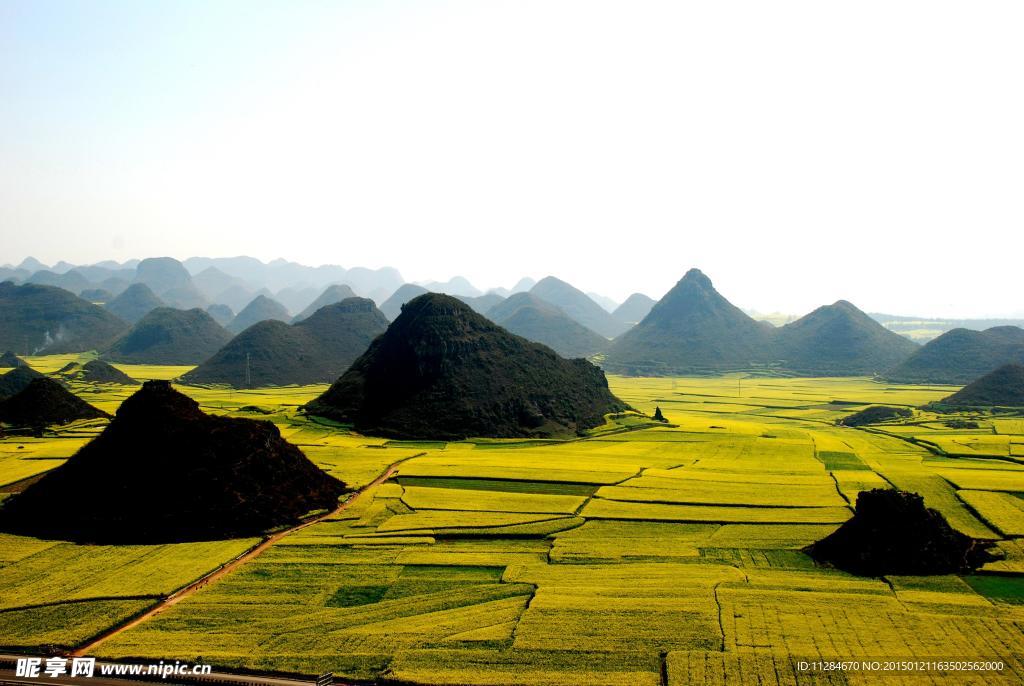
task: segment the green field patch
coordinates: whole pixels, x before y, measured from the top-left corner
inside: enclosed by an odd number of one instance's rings
[[[535,494],[589,496],[593,494],[598,486],[591,484],[510,480],[497,479],[426,477],[406,477],[397,478],[397,482],[403,486],[475,490],[480,491],[494,491],[514,493],[531,493]]]
[[[1024,576],[978,575],[964,576],[964,581],[971,586],[974,590],[987,598],[999,602],[1017,605],[1024,605]]]
[[[326,602],[327,607],[352,607],[376,603],[383,599],[389,590],[389,586],[372,585],[374,586],[344,586],[335,591]]]
[[[393,440],[385,442],[385,447],[392,448],[410,448],[422,450],[444,450],[449,443],[441,441]]]
[[[826,469],[830,471],[843,470],[870,470],[870,467],[863,462],[856,454],[851,452],[829,451],[817,451],[815,455],[824,465]]]
[[[410,565],[403,567],[398,577],[387,590],[385,597],[389,599],[439,592],[466,585],[500,583],[506,566],[434,565]]]

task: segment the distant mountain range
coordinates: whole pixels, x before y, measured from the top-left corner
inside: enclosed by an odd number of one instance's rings
[[[908,357],[918,347],[913,342],[889,331],[845,300],[822,307],[791,323],[779,328],[755,320],[725,299],[714,287],[710,279],[697,269],[692,269],[651,310],[641,322],[613,342],[603,363],[609,371],[631,374],[670,374],[717,373],[731,371],[769,371],[810,375],[862,375],[882,372]]]
[[[327,305],[367,296],[389,322],[398,319],[404,304],[425,293],[444,291],[515,334],[550,347],[565,357],[591,357],[615,374],[696,374],[736,371],[807,375],[878,375],[898,382],[964,384],[1004,364],[1024,362],[1024,320],[935,320],[879,314],[869,315],[842,299],[798,318],[787,315],[752,316],[726,300],[700,270],[691,270],[659,301],[636,292],[619,305],[597,294],[585,292],[554,276],[521,279],[513,288],[484,291],[462,277],[420,284],[404,283],[397,270],[306,266],[282,260],[265,263],[248,257],[176,259],[161,257],[78,266],[63,262],[49,267],[29,257],[16,267],[0,267],[0,348],[24,355],[96,350],[109,359],[156,364],[197,364],[207,360],[235,335],[261,322],[299,323]],[[974,327],[989,323],[1001,324],[977,331]],[[924,341],[937,332],[922,348],[910,340]],[[940,331],[953,323],[965,326]]]

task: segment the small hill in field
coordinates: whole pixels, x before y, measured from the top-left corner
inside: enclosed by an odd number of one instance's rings
[[[557,307],[574,320],[605,338],[613,338],[624,332],[629,327],[617,320],[607,311],[583,292],[571,285],[552,276],[548,276],[535,284],[529,291],[532,295]]]
[[[926,508],[920,495],[892,489],[876,489],[862,492],[857,497],[855,515],[829,536],[807,547],[805,551],[818,561],[827,563],[853,574],[864,576],[962,574],[970,572],[994,558],[987,552],[986,545],[954,530],[937,510]]]
[[[529,340],[546,345],[562,356],[568,358],[587,357],[603,351],[608,347],[608,340],[575,321],[558,308],[528,293],[517,293],[488,311],[488,318],[513,333]]]
[[[323,292],[297,315],[292,319],[292,323],[297,323],[307,318],[323,307],[357,296],[349,286],[344,284],[334,284],[327,287]]]
[[[125,385],[136,385],[140,383],[117,368],[102,360],[91,360],[83,364],[69,363],[57,373],[60,377],[68,381],[75,381],[87,383]]]
[[[710,279],[697,269],[691,269],[651,310],[643,320],[612,343],[603,366],[610,371],[634,374],[668,374],[717,372],[748,368],[753,364],[762,364],[772,358],[772,332],[759,324],[716,291]]]
[[[184,310],[162,307],[152,311],[140,320],[128,333],[104,353],[104,358],[117,362],[133,364],[183,365],[197,364],[209,358],[231,339],[231,334],[212,319],[205,311],[198,309]]]
[[[129,324],[133,324],[137,322],[154,309],[165,306],[164,302],[154,294],[150,287],[143,283],[136,283],[131,285],[120,294],[104,305],[106,309]]]
[[[21,427],[43,427],[55,424],[63,424],[80,419],[90,419],[108,416],[69,391],[56,381],[48,377],[34,378],[29,384],[16,394],[0,401],[0,422]]]
[[[26,365],[22,366],[16,367],[0,376],[0,400],[11,397],[19,392],[29,385],[34,379],[43,378],[45,376]]]
[[[891,368],[885,375],[890,380],[905,383],[967,384],[1001,365],[1013,363],[1024,364],[1024,329],[1014,326],[1000,326],[981,331],[959,328],[948,331],[922,346],[907,359]]]
[[[206,415],[196,402],[173,389],[167,381],[150,381],[123,403],[107,429],[67,461],[22,492],[5,500],[0,508],[0,530],[37,537],[93,543],[161,543],[255,536],[271,528],[294,525],[310,511],[333,509],[346,486],[311,463],[298,448],[283,439],[272,422]]]
[[[0,367],[12,368],[28,366],[27,363],[12,352],[8,350],[0,357]]]
[[[350,298],[321,308],[311,316],[291,326],[275,320],[264,321],[252,326],[234,338],[209,359],[182,377],[184,382],[202,384],[225,384],[236,387],[244,387],[248,377],[253,387],[328,383],[336,380],[389,324],[370,299]]]
[[[261,321],[274,320],[285,322],[289,321],[290,315],[286,309],[279,303],[264,295],[258,295],[244,308],[240,311],[226,328],[231,332],[236,334]]]
[[[612,316],[620,322],[631,327],[635,325],[644,319],[656,303],[653,299],[641,293],[633,293],[620,305],[612,312]]]
[[[783,368],[805,375],[830,376],[870,375],[881,372],[906,359],[918,349],[917,345],[908,339],[890,331],[850,303],[842,300],[831,305],[821,307],[799,319],[783,326],[775,332],[775,354]]]
[[[1007,364],[993,371],[972,382],[959,391],[941,400],[936,404],[970,407],[1024,407],[1024,364]]]
[[[430,292],[425,288],[415,284],[402,284],[380,307],[381,311],[390,321],[394,321],[401,313],[402,306],[416,297]]]
[[[405,305],[400,315],[332,387],[305,407],[312,414],[350,423],[363,433],[402,438],[448,439],[472,436],[507,437],[547,436],[578,432],[601,424],[605,414],[626,409],[626,405],[612,395],[602,371],[584,359],[565,360],[549,348],[515,336],[480,315],[456,298],[439,294],[423,294]]]
[[[52,354],[80,352],[104,349],[129,328],[126,323],[103,308],[88,302],[61,288],[51,286],[27,284],[18,286],[9,282],[2,282],[0,289],[0,349],[23,351],[30,354]]]
[[[912,416],[912,411],[906,408],[876,405],[869,407],[847,416],[839,420],[838,424],[849,427],[857,427],[891,421]]]

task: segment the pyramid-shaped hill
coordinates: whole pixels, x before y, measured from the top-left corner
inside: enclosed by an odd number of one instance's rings
[[[891,368],[885,375],[889,380],[906,383],[967,384],[1001,365],[1015,363],[1024,364],[1024,329],[1014,326],[1000,326],[981,331],[959,328],[948,331],[922,346],[907,359]]]
[[[306,406],[307,412],[354,425],[362,433],[400,438],[447,439],[470,437],[513,437],[550,436],[578,432],[601,424],[605,414],[626,409],[625,405],[611,394],[602,371],[584,359],[566,360],[545,346],[527,341],[497,326],[454,297],[438,294],[423,294],[405,305],[401,314],[330,389]]]
[[[606,338],[612,338],[626,331],[629,327],[616,319],[611,314],[583,292],[570,284],[552,276],[548,276],[537,283],[529,291],[532,295],[557,307],[577,322]]]
[[[271,422],[206,415],[195,402],[163,381],[150,381],[123,403],[106,430],[63,464],[16,496],[8,498],[0,509],[0,530],[26,535],[94,543],[159,543],[253,536],[275,527],[293,525],[312,510],[333,509],[346,486],[311,463],[298,448],[284,440]]]
[[[869,375],[883,372],[912,355],[919,347],[914,342],[887,329],[850,303],[842,300],[832,305],[823,306],[775,331],[775,353],[779,358],[779,365],[786,369],[803,375],[832,376]]]
[[[643,320],[612,343],[603,366],[609,371],[631,374],[660,374],[711,373],[746,368],[769,362],[773,357],[773,332],[759,324],[716,291],[710,279],[697,269],[691,269],[651,310]]]
[[[154,294],[150,287],[143,283],[136,283],[131,285],[110,301],[103,305],[106,309],[129,324],[133,324],[137,322],[154,309],[165,306],[164,302]]]
[[[100,360],[91,360],[83,364],[70,363],[56,373],[64,380],[85,383],[123,385],[139,385],[137,381],[107,362]]]
[[[105,348],[126,331],[129,325],[103,308],[86,301],[63,289],[51,286],[27,284],[18,286],[9,282],[2,282],[0,289],[0,349],[32,350],[36,354],[74,353]]]
[[[643,320],[647,315],[656,303],[653,299],[641,293],[633,293],[620,305],[612,312],[612,316],[617,320],[631,327]]]
[[[374,339],[386,330],[389,322],[371,300],[363,298],[350,298],[340,302],[325,306],[306,319],[291,325],[276,321],[263,321],[249,328],[234,338],[209,359],[182,377],[182,381],[195,384],[225,384],[236,387],[244,387],[247,380],[253,387],[329,383],[337,379],[369,346]]]
[[[0,358],[0,368],[11,368],[28,366],[28,364],[11,351],[6,351]]]
[[[42,427],[57,424],[62,424],[81,419],[93,419],[107,416],[106,414],[74,395],[58,382],[48,377],[34,378],[22,390],[0,402],[0,422],[18,427]]]
[[[29,385],[33,380],[46,377],[40,373],[28,366],[23,366],[14,368],[0,376],[0,400],[8,398],[17,394]]]
[[[345,284],[334,284],[329,286],[311,303],[292,319],[292,323],[297,323],[307,318],[323,307],[351,298],[357,297],[351,288]]]
[[[967,407],[1024,407],[1024,365],[1008,363],[972,382],[957,392],[939,401],[936,405],[947,405]]]
[[[236,334],[261,321],[275,320],[285,322],[290,321],[290,315],[283,305],[265,295],[258,295],[244,308],[240,311],[226,328],[231,332]]]
[[[588,357],[603,351],[608,347],[608,340],[575,321],[558,308],[528,293],[517,293],[492,308],[488,313],[488,318],[513,333],[529,340],[546,345],[565,358]]]
[[[129,332],[104,353],[104,358],[116,362],[135,364],[176,365],[197,364],[209,358],[228,342],[232,337],[229,332],[214,321],[210,315],[201,309],[179,310],[172,308],[162,307],[153,310],[135,324]]]

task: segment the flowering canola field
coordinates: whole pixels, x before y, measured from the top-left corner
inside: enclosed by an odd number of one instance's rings
[[[349,508],[279,540],[265,552],[167,610],[96,646],[100,658],[205,660],[221,667],[433,684],[721,684],[1024,683],[1024,464],[1024,421],[980,418],[977,430],[954,429],[930,413],[866,430],[835,427],[834,420],[872,403],[917,407],[949,394],[950,388],[887,385],[864,379],[647,379],[610,377],[614,392],[644,414],[659,406],[671,424],[657,426],[635,417],[616,419],[584,440],[409,443],[360,436],[298,416],[294,410],[324,387],[242,390],[179,387],[212,411],[268,419],[322,467],[357,488],[398,462],[395,476],[359,495]],[[255,541],[103,548],[4,536],[0,541],[0,645],[25,650],[47,644],[78,645],[245,550]],[[852,517],[851,505],[863,489],[895,487],[916,491],[963,533],[997,542],[1004,558],[969,576],[861,578],[818,566],[800,550]],[[0,493],[63,461],[97,426],[70,426],[52,437],[0,440]],[[927,664],[897,675],[865,670],[863,665],[908,660],[996,660],[1005,663],[1001,672],[967,673]],[[110,412],[130,390],[104,386],[74,389]]]

